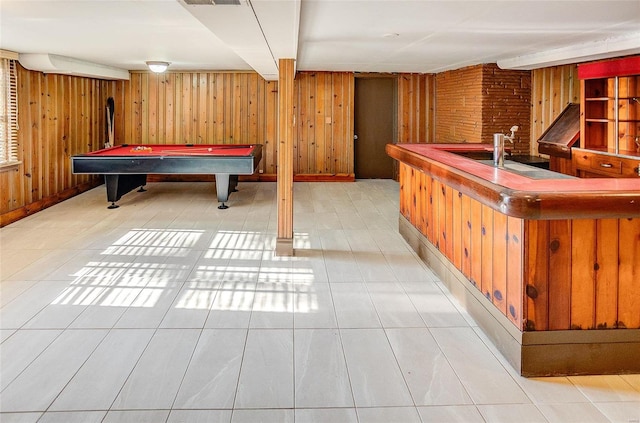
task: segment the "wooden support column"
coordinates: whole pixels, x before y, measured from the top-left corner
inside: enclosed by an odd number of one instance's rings
[[[295,123],[294,104],[294,80],[295,76],[294,65],[294,59],[279,59],[278,108],[278,155],[277,178],[277,203],[278,222],[277,239],[275,252],[276,256],[294,256],[293,241],[293,171]]]

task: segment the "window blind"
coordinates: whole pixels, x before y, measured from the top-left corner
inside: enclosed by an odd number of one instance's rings
[[[16,64],[15,60],[2,58],[0,61],[0,159],[0,165],[11,164],[18,161],[18,142],[17,138],[18,124],[17,91],[17,87]]]

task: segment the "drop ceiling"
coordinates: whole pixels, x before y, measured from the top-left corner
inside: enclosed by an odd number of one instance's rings
[[[527,69],[563,63],[571,63],[598,58],[640,53],[640,0],[564,1],[527,0],[486,1],[472,0],[239,0],[237,5],[205,4],[188,4],[180,0],[0,0],[0,48],[20,53],[57,55],[124,70],[143,70],[147,60],[159,60],[171,62],[170,70],[256,71],[269,80],[277,79],[279,58],[295,58],[297,70],[434,73],[481,63],[497,63],[503,67]]]

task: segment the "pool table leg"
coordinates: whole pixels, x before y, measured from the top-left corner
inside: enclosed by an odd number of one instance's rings
[[[221,204],[217,207],[220,209],[226,209],[229,207],[223,203],[228,201],[229,194],[230,190],[230,174],[215,174],[216,187],[217,199]]]
[[[229,188],[229,193],[235,192],[239,191],[237,190],[238,180],[238,175],[230,175]]]
[[[124,175],[112,174],[104,174],[107,193],[107,200],[112,204],[107,208],[112,209],[120,207],[114,203],[124,195],[139,186],[143,192],[143,188],[146,183],[147,175],[145,174]]]

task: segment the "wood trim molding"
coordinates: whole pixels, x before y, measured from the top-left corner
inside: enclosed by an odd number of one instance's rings
[[[19,208],[0,215],[0,227],[3,227],[40,211],[57,204],[72,197],[96,187],[103,183],[103,179],[99,177],[92,180],[74,187],[70,188],[51,196],[42,199]]]
[[[19,58],[19,54],[15,52],[7,50],[4,50],[0,49],[0,57],[1,59],[18,60]]]
[[[600,61],[591,63],[579,64],[578,67],[578,78],[581,79],[607,78],[617,76],[626,76],[638,74],[640,73],[640,56],[634,56],[632,57],[626,57],[618,59]]]
[[[294,182],[355,182],[355,174],[294,174],[293,179]],[[147,182],[215,182],[215,175],[176,175],[154,174],[148,174]],[[238,175],[239,182],[277,182],[277,174],[256,174],[252,175]]]

